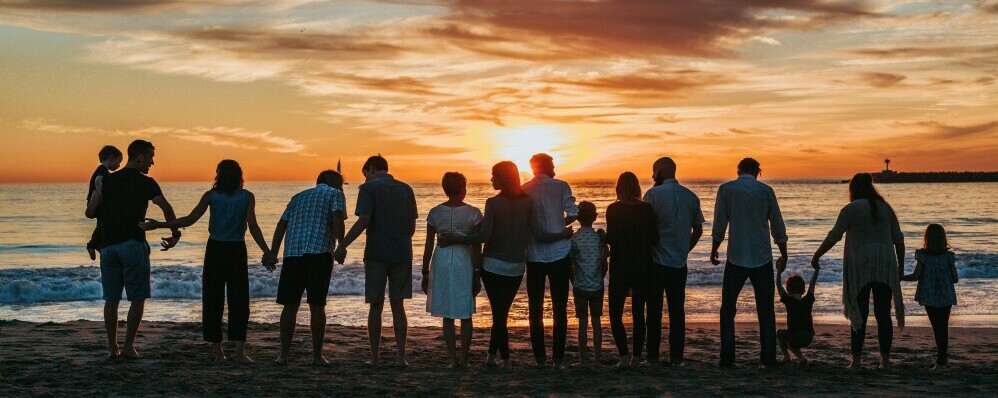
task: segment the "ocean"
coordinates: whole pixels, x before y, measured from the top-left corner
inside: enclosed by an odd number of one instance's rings
[[[86,183],[74,184],[0,184],[0,318],[40,322],[103,319],[98,262],[90,261],[84,248],[95,222],[84,217]],[[914,268],[912,252],[919,247],[925,226],[930,223],[944,224],[957,259],[961,280],[957,287],[959,305],[953,309],[953,326],[998,326],[998,183],[971,183],[963,184],[884,184],[877,187],[897,211],[906,240],[908,272]],[[169,232],[151,231],[153,299],[148,301],[145,319],[156,321],[200,321],[201,268],[207,234],[207,214],[200,222],[186,229],[180,245],[166,252],[156,250],[156,241]],[[810,276],[809,258],[828,232],[848,198],[847,186],[837,181],[770,181],[778,196],[788,228],[790,257],[788,271]],[[719,181],[692,181],[683,183],[700,196],[705,217],[705,236],[690,256],[687,307],[689,320],[717,321],[723,266],[712,266],[708,260],[714,198]],[[363,236],[351,247],[346,264],[334,267],[328,308],[330,324],[364,325],[367,317],[363,297]],[[419,291],[422,248],[425,237],[424,217],[430,208],[446,200],[438,183],[415,183],[414,188],[421,217],[413,243],[415,257],[413,277],[414,298],[406,303],[411,325],[438,325],[440,321],[425,314],[425,296]],[[250,257],[251,321],[276,323],[281,309],[274,301],[279,273],[268,273],[260,264],[261,252],[247,235]],[[846,324],[841,314],[841,243],[824,258],[814,314],[819,322]],[[290,196],[312,185],[307,182],[248,182],[245,187],[256,194],[258,218],[268,240]],[[205,182],[161,183],[165,195],[180,215],[187,215],[210,184]],[[577,200],[591,200],[601,212],[596,226],[603,226],[602,214],[614,198],[613,182],[578,182],[571,184]],[[913,300],[915,283],[905,283],[903,288],[910,325],[927,324],[922,308]],[[479,183],[469,185],[467,203],[483,209],[485,199],[495,194],[490,185]],[[739,320],[753,320],[755,312],[752,290],[747,285],[739,302]],[[525,286],[514,304],[511,324],[527,324]],[[488,304],[483,292],[478,298],[477,325],[489,325]],[[348,229],[356,217],[352,215],[358,184],[347,185]],[[163,219],[160,210],[151,204],[149,217]],[[783,319],[782,306],[778,305],[778,319]],[[652,182],[643,180],[642,187],[648,189]],[[302,311],[301,320],[306,323],[307,311]]]

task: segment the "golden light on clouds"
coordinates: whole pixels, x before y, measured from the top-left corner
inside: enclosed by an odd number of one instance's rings
[[[994,0],[916,2],[887,0],[685,1],[428,0],[412,4],[359,0],[337,2],[225,0],[200,2],[196,8],[181,0],[64,2],[66,1],[0,1],[0,92],[5,93],[0,111],[0,181],[75,181],[87,178],[94,165],[95,152],[105,143],[124,147],[133,138],[150,138],[159,149],[153,175],[164,180],[209,179],[219,158],[239,159],[250,179],[306,179],[342,158],[345,170],[357,169],[367,156],[383,152],[400,178],[436,181],[442,172],[456,169],[484,181],[493,162],[509,159],[527,172],[529,156],[542,151],[554,156],[559,174],[574,179],[612,179],[626,169],[645,175],[653,159],[666,154],[680,161],[680,178],[724,178],[742,156],[760,159],[769,178],[836,177],[880,169],[883,157],[893,158],[899,170],[998,170],[998,19]],[[60,162],[36,162],[54,155]]]

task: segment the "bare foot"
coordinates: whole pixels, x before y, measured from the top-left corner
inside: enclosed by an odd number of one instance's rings
[[[630,360],[629,366],[632,367],[636,367],[640,365],[641,361],[640,357],[634,356],[632,356]]]
[[[255,361],[247,355],[244,353],[237,353],[237,354],[234,359],[235,362],[239,364],[250,364],[255,363]]]
[[[887,371],[891,369],[891,366],[889,360],[882,360],[879,366],[878,365],[878,369],[883,371]]]
[[[126,359],[141,359],[141,356],[134,347],[126,347],[122,353],[121,356]]]
[[[861,369],[861,361],[858,359],[853,359],[853,360],[850,364],[847,369],[851,370],[856,371]]]
[[[553,365],[553,367],[555,370],[564,371],[566,368],[564,364],[560,362],[554,362]]]
[[[212,351],[214,358],[214,362],[219,363],[227,361],[228,359],[220,345],[215,345],[212,350]]]
[[[326,366],[330,365],[330,361],[325,358],[324,356],[320,355],[318,356],[314,356],[312,362],[310,363],[314,366]]]
[[[792,360],[790,356],[789,355],[785,355],[782,360],[781,363],[783,364],[787,364],[791,363]]]
[[[613,366],[614,371],[615,370],[621,370],[626,369],[630,367],[630,360],[625,358],[621,358],[617,364]]]
[[[404,368],[409,368],[409,363],[405,360],[403,359],[401,359],[397,361],[397,367],[405,369]]]
[[[798,359],[798,366],[802,368],[806,368],[808,365],[808,360],[805,358],[802,357]]]
[[[495,355],[489,354],[488,355],[486,361],[486,367],[492,368],[500,366]]]
[[[364,362],[365,365],[377,368],[380,367],[380,359],[372,359]]]
[[[92,261],[96,260],[96,251],[94,248],[88,247],[87,249],[89,256]]]
[[[948,366],[944,364],[935,364],[931,369],[931,371],[936,372],[944,372],[948,370]]]
[[[289,357],[288,353],[282,351],[279,355],[279,357],[275,360],[275,364],[280,365],[282,366],[287,364],[289,359]]]
[[[112,350],[111,350],[106,358],[107,361],[112,361],[118,359],[122,356],[121,350],[116,347]]]
[[[511,359],[506,358],[508,359],[503,359],[502,365],[502,369],[503,368],[507,370],[511,370],[513,368],[513,364],[511,360]]]

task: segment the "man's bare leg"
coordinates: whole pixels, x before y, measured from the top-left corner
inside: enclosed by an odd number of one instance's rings
[[[104,320],[109,353],[108,355],[108,359],[118,359],[121,355],[121,351],[118,344],[117,336],[118,309],[120,301],[116,300],[106,300],[104,307]]]
[[[398,350],[398,357],[397,366],[404,368],[409,366],[406,360],[407,325],[407,317],[405,311],[403,299],[391,299],[390,302],[392,312],[395,337]]]
[[[296,325],[296,319],[300,303],[294,304],[284,305],[281,315],[280,322],[281,351],[278,358],[275,362],[280,365],[285,365],[288,361],[290,353],[291,345],[295,331]]]
[[[602,336],[602,327],[600,317],[592,316],[593,338],[593,367],[594,369],[598,368],[601,362]]]
[[[320,304],[309,304],[311,316],[310,321],[311,333],[313,349],[313,365],[328,365],[331,363],[322,355],[326,326],[326,322],[325,303]]]
[[[584,366],[588,342],[588,316],[582,316],[578,318],[578,336],[579,362],[576,366]]]
[[[470,348],[472,339],[473,329],[472,318],[461,319],[461,358],[459,364],[460,367],[465,368],[468,366],[470,354]]]
[[[370,303],[368,322],[368,327],[371,357],[367,363],[372,366],[376,367],[380,366],[380,346],[382,322],[382,317],[384,301]]]
[[[455,323],[454,319],[447,318],[443,318],[443,333],[449,361],[448,368],[455,368],[459,367],[457,358],[456,347]]]
[[[145,300],[134,300],[136,301],[131,301],[127,319],[126,337],[124,342],[123,357],[130,359],[138,359],[142,357],[136,350],[134,345],[136,336],[141,323],[144,311],[144,306]]]
[[[807,360],[804,356],[799,348],[791,347],[790,346],[790,350],[797,359],[798,361],[798,366],[801,367],[807,367]]]

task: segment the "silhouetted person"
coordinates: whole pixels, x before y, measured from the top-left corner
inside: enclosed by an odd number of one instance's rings
[[[760,356],[762,364],[767,367],[776,366],[776,338],[774,302],[775,280],[772,250],[769,235],[780,249],[780,256],[776,261],[778,266],[787,263],[787,240],[786,229],[775,193],[771,187],[757,180],[761,170],[759,162],[747,157],[738,164],[738,179],[723,184],[719,187],[716,200],[712,235],[713,241],[710,258],[713,264],[719,264],[718,251],[729,225],[727,256],[722,285],[722,303],[720,311],[721,345],[720,367],[730,367],[734,365],[735,355],[735,319],[737,299],[747,279],[751,281],[754,290],[758,317],[761,348]]]
[[[555,368],[563,368],[567,331],[567,306],[571,261],[570,256],[572,229],[566,227],[574,222],[579,214],[570,186],[565,182],[554,178],[555,174],[553,160],[549,155],[541,153],[531,157],[530,164],[535,177],[523,185],[524,191],[531,197],[533,208],[532,224],[536,238],[527,244],[527,286],[529,306],[529,327],[533,352],[537,366],[543,366],[546,362],[545,337],[543,317],[545,284],[550,286],[553,317],[553,360]],[[554,235],[553,240],[540,237],[543,235]]]
[[[890,311],[891,301],[893,297],[898,326],[904,327],[904,309],[900,281],[904,273],[904,259],[905,253],[904,238],[895,212],[874,187],[871,174],[859,173],[854,176],[849,184],[849,203],[841,210],[835,224],[812,258],[812,265],[817,268],[821,257],[845,236],[842,270],[845,313],[851,324],[852,369],[860,368],[871,294],[873,298],[874,313],[877,320],[882,369],[889,368],[893,331]]]
[[[100,189],[103,178],[119,168],[124,156],[116,147],[108,145],[103,147],[98,153],[98,157],[100,164],[93,173],[90,179],[87,200],[89,202],[94,192]],[[101,237],[100,224],[98,222],[86,247],[91,260],[96,260],[96,252],[101,246],[100,241]]]
[[[371,156],[361,169],[367,181],[359,187],[356,211],[358,218],[336,252],[336,258],[341,261],[346,255],[346,249],[362,232],[367,231],[367,238],[364,256],[365,280],[365,300],[370,306],[368,323],[371,351],[370,365],[380,366],[380,343],[382,328],[382,317],[387,284],[398,351],[397,365],[407,368],[406,351],[407,319],[403,301],[412,297],[412,237],[416,229],[417,209],[412,187],[388,174],[388,162],[382,156]]]
[[[477,232],[464,237],[452,235],[441,235],[441,245],[484,243],[481,277],[488,298],[492,316],[491,332],[486,366],[495,367],[499,365],[497,357],[501,357],[503,367],[507,369],[513,368],[509,351],[508,330],[507,326],[509,311],[522,282],[526,266],[526,246],[532,238],[530,217],[532,210],[531,199],[523,192],[520,182],[519,172],[514,162],[504,161],[494,165],[492,169],[492,187],[500,193],[486,200],[483,222]]]
[[[109,349],[109,360],[122,356],[133,359],[141,358],[134,345],[136,336],[143,314],[145,300],[151,297],[150,261],[150,249],[145,233],[139,226],[145,219],[149,200],[161,208],[167,221],[174,221],[175,214],[156,181],[146,175],[154,162],[155,148],[149,141],[135,140],[128,147],[128,162],[122,170],[102,178],[100,189],[95,190],[88,203],[86,217],[98,219],[101,231],[100,245],[101,253],[100,266],[104,301],[104,319]],[[117,341],[117,329],[118,309],[123,289],[131,303],[128,314],[124,351],[120,350]],[[181,232],[174,228],[171,237],[162,239],[161,245],[164,251],[174,247],[180,239]]]
[[[223,160],[217,165],[214,183],[211,189],[203,194],[199,202],[189,215],[177,219],[172,222],[161,222],[150,219],[141,226],[145,231],[160,228],[184,228],[195,224],[210,207],[209,226],[209,238],[206,245],[202,283],[202,299],[203,303],[202,318],[204,340],[210,343],[216,362],[222,362],[228,359],[222,349],[222,320],[226,299],[228,299],[228,339],[236,345],[236,361],[240,363],[253,363],[245,351],[245,346],[250,310],[247,250],[245,240],[247,228],[266,258],[270,256],[270,252],[256,218],[255,209],[255,197],[252,192],[243,189],[243,171],[235,160]],[[271,271],[275,270],[272,264],[264,264]]]
[[[314,365],[328,365],[329,361],[322,355],[326,321],[325,309],[333,265],[333,251],[338,241],[343,241],[345,198],[342,191],[334,187],[342,180],[339,174],[331,170],[324,170],[317,178],[315,187],[303,191],[292,197],[275,229],[270,254],[263,259],[269,270],[277,263],[277,256],[283,240],[285,244],[284,257],[277,294],[277,303],[283,305],[280,322],[281,336],[281,352],[276,362],[283,365],[288,361],[302,295],[306,291],[310,314],[310,323]]]
[[[616,186],[616,202],[609,205],[606,211],[607,239],[610,248],[609,287],[609,315],[611,328],[620,359],[616,367],[620,368],[637,365],[640,359],[646,336],[649,332],[646,322],[645,309],[656,312],[645,304],[654,291],[658,291],[658,316],[661,317],[661,293],[656,280],[652,262],[653,251],[659,240],[654,210],[651,205],[643,201],[640,184],[636,174],[626,171],[619,176]],[[626,299],[629,294],[632,298],[633,352],[628,351],[627,333],[623,321],[623,313]]]
[[[658,233],[658,241],[653,254],[654,271],[653,280],[657,281],[656,289],[652,289],[648,304],[648,361],[654,363],[658,361],[661,325],[663,293],[667,300],[669,320],[670,365],[678,367],[684,365],[685,329],[685,295],[688,273],[687,261],[689,252],[695,247],[703,233],[702,224],[704,220],[699,197],[676,180],[676,164],[670,157],[662,157],[653,164],[653,176],[656,185],[645,193],[644,199],[654,210]]]

